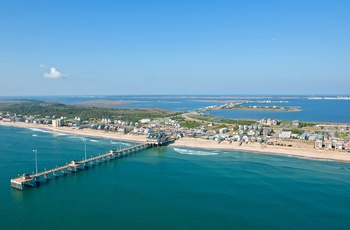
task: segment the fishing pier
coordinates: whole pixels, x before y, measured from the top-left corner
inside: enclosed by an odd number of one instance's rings
[[[16,178],[11,179],[11,187],[19,190],[23,190],[25,186],[34,187],[38,187],[44,179],[46,182],[52,178],[56,178],[60,176],[64,176],[68,174],[68,172],[74,173],[86,169],[102,162],[103,162],[120,158],[125,157],[131,154],[150,148],[154,146],[159,146],[154,143],[148,143],[148,142],[140,144],[119,150],[111,150],[107,153],[86,159],[82,160],[74,160],[69,163],[68,164],[40,172],[31,174],[24,174]]]
[[[56,178],[60,176],[64,176],[68,174],[68,172],[73,173],[86,169],[102,162],[116,159],[124,157],[129,155],[149,148],[154,147],[165,145],[175,141],[175,139],[169,136],[162,132],[158,132],[147,136],[146,142],[122,149],[118,150],[111,150],[107,153],[90,158],[86,158],[86,141],[84,138],[85,146],[85,156],[84,160],[73,160],[65,165],[42,171],[43,172],[38,172],[37,167],[37,150],[32,150],[35,154],[36,168],[36,173],[30,174],[24,174],[15,178],[11,179],[11,187],[19,190],[23,190],[25,186],[34,187],[38,187],[43,182],[47,182],[52,178]]]

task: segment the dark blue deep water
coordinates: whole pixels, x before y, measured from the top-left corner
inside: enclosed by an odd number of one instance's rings
[[[33,150],[38,148],[39,170],[63,164],[73,159],[80,159],[84,157],[84,147],[81,137],[32,129],[14,128],[0,126],[0,205],[1,229],[347,229],[350,224],[350,164],[325,161],[320,161],[242,152],[218,151],[199,149],[164,147],[151,149],[120,159],[101,164],[88,170],[55,179],[38,188],[21,191],[10,188],[10,179],[22,173],[36,171]],[[88,138],[87,145],[88,156],[106,152],[110,149],[118,147],[119,142],[106,139]],[[122,142],[124,147],[134,144]]]

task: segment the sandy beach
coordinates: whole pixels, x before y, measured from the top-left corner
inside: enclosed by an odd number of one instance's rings
[[[291,147],[271,145],[256,143],[251,143],[239,145],[238,141],[230,143],[226,141],[219,143],[215,141],[196,138],[185,137],[175,141],[175,142],[169,145],[175,147],[184,147],[216,150],[239,151],[245,151],[266,154],[283,155],[291,157],[298,157],[312,159],[346,162],[350,162],[350,153],[331,150],[323,149],[316,149],[312,147],[304,145],[300,147]],[[144,142],[146,139],[146,135],[121,134],[119,133],[105,131],[101,130],[83,129],[79,129],[68,127],[52,127],[47,125],[37,124],[30,124],[22,122],[11,123],[0,121],[0,125],[16,127],[45,129],[54,132],[64,133],[82,136],[86,136],[103,138],[114,139],[119,139],[132,142]]]

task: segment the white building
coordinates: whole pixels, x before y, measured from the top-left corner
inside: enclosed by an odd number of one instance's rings
[[[60,127],[64,125],[64,120],[62,119],[55,119],[53,120],[52,121],[52,127]]]
[[[283,139],[290,139],[291,137],[291,133],[292,135],[291,131],[283,131],[285,132],[281,132],[279,135],[280,138]]]
[[[145,124],[143,123],[148,123],[152,120],[150,119],[144,119],[146,118],[142,119],[141,118],[140,123]]]
[[[144,130],[144,134],[149,134],[153,133],[153,129],[151,128],[147,128]]]

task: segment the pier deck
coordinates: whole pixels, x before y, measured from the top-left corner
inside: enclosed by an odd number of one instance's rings
[[[94,163],[98,163],[102,161],[123,157],[130,154],[134,152],[140,151],[155,146],[151,143],[142,143],[137,145],[136,145],[119,150],[111,150],[107,153],[93,157],[78,161],[74,160],[67,164],[62,166],[57,167],[47,170],[33,174],[24,174],[16,178],[11,179],[11,187],[16,189],[23,190],[24,186],[37,187],[40,183],[40,177],[44,177],[44,179],[49,180],[49,175],[53,174],[53,177],[57,177],[60,172],[64,175],[67,174],[67,171],[76,172],[80,169],[83,169],[89,165],[87,164],[93,165]]]

